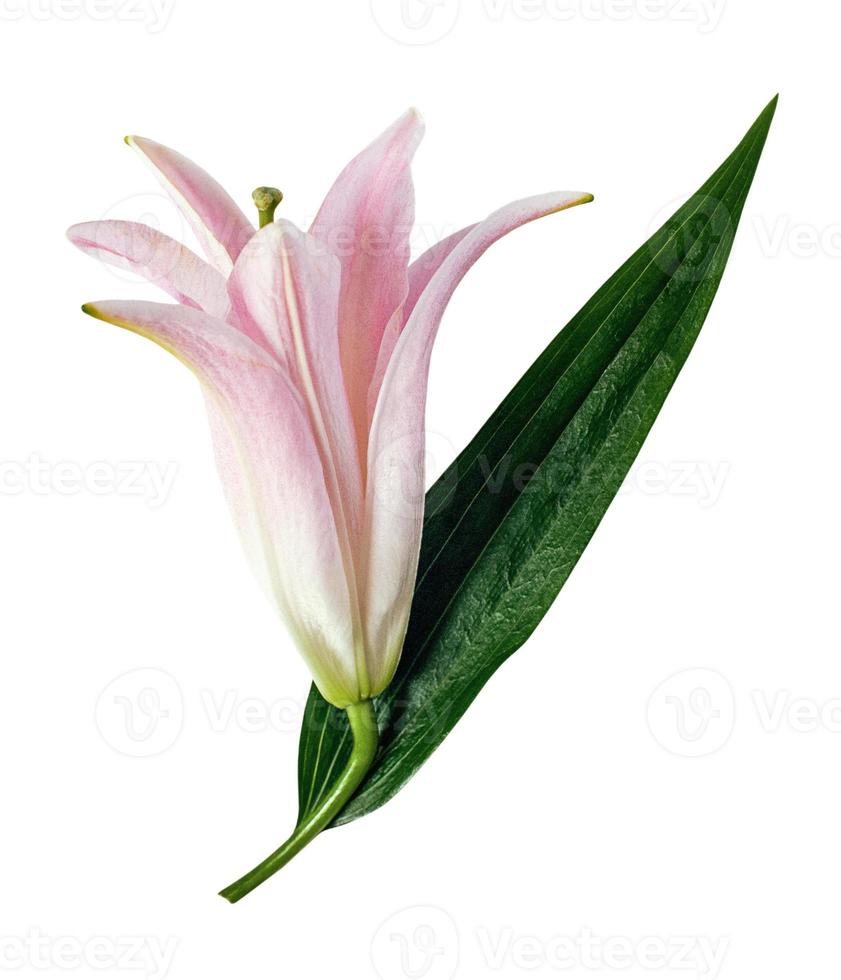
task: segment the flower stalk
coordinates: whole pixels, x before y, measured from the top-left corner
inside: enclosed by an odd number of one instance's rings
[[[240,900],[282,868],[323,830],[329,826],[357,790],[374,761],[379,743],[379,734],[373,704],[370,700],[347,706],[346,711],[353,738],[353,746],[351,755],[339,779],[325,798],[305,817],[292,834],[276,851],[241,878],[221,891],[219,895],[233,904]]]

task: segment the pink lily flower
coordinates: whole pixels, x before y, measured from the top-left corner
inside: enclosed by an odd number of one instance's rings
[[[108,263],[141,274],[175,298],[176,304],[117,300],[85,304],[85,313],[150,338],[182,360],[197,376],[204,390],[221,477],[238,528],[258,578],[286,624],[325,699],[346,711],[354,737],[352,756],[334,790],[276,853],[221,894],[234,902],[282,866],[332,820],[363,779],[376,754],[378,734],[371,699],[387,687],[398,664],[412,602],[423,520],[426,391],[432,346],[444,311],[458,283],[489,245],[530,220],[593,200],[589,193],[552,193],[517,201],[442,240],[411,264],[408,241],[415,214],[410,164],[424,130],[419,114],[410,110],[349,163],[332,186],[308,233],[274,216],[281,192],[265,187],[253,192],[261,223],[257,231],[228,194],[209,175],[177,152],[142,137],[126,138],[151,167],[184,214],[204,250],[206,259],[150,227],[126,221],[98,221],[73,226],[68,233],[74,245]]]
[[[441,241],[411,265],[408,260],[414,205],[410,163],[424,130],[419,114],[410,110],[343,169],[306,234],[287,220],[269,221],[257,232],[228,194],[207,173],[173,150],[138,136],[126,138],[153,169],[184,214],[203,247],[207,262],[169,237],[138,223],[108,220],[75,225],[67,233],[74,244],[103,261],[142,274],[176,299],[179,305],[117,300],[85,305],[86,313],[152,339],[191,367],[205,389],[222,480],[251,562],[304,656],[325,699],[342,708],[374,697],[389,684],[399,660],[413,594],[424,504],[424,416],[430,353],[443,312],[458,282],[490,244],[527,221],[592,200],[584,193],[551,193],[516,202]]]

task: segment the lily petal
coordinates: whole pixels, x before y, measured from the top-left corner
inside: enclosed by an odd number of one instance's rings
[[[138,151],[152,169],[163,186],[181,210],[200,242],[210,262],[223,274],[227,275],[242,248],[254,233],[252,225],[227,192],[206,172],[181,154],[163,145],[139,136],[127,136],[126,143]]]
[[[408,290],[409,241],[414,218],[414,193],[410,171],[411,160],[423,134],[423,123],[418,113],[412,109],[400,118],[342,171],[326,198],[310,230],[313,235],[339,257],[343,266],[339,319],[339,338],[341,361],[358,440],[360,456],[364,461],[367,446],[368,414],[367,397],[387,323],[404,301]]]
[[[420,296],[437,270],[450,253],[476,225],[470,225],[441,240],[421,254],[408,268],[408,291],[406,299],[402,307],[395,311],[384,333],[378,354],[375,370],[368,389],[368,410],[369,422],[372,417],[385,371],[399,337]]]
[[[369,447],[366,507],[367,531],[367,587],[362,598],[368,655],[379,659],[369,668],[374,692],[385,687],[391,679],[403,642],[414,586],[422,526],[424,499],[424,431],[427,382],[433,344],[444,310],[460,280],[490,245],[514,229],[537,218],[593,200],[591,195],[579,193],[554,193],[522,200],[502,208],[472,228],[444,258],[419,296],[386,369],[373,418]]]
[[[474,223],[463,228],[442,239],[429,248],[410,264],[408,272],[409,288],[404,308],[405,320],[409,317],[419,298],[426,288],[433,276],[455,248],[463,239],[478,226]]]
[[[325,250],[321,244],[288,221],[280,220],[262,228],[241,252],[228,285],[235,318],[265,338],[296,387],[307,410],[320,452],[335,513],[344,516],[349,535],[348,548],[357,541],[362,509],[362,479],[348,401],[343,384],[338,345],[338,315],[342,268],[335,256]]]
[[[177,241],[144,224],[128,221],[107,220],[83,223],[72,226],[67,233],[69,240],[84,252],[106,263],[139,275],[158,286],[181,303],[204,311],[214,317],[225,319],[229,308],[226,279],[219,272]]]
[[[91,315],[147,337],[177,356],[199,377],[207,397],[220,474],[242,538],[261,583],[280,612],[325,697],[339,706],[358,699],[350,600],[334,518],[316,445],[302,400],[281,366],[267,353],[230,325],[190,308],[146,302],[108,301],[82,307]]]

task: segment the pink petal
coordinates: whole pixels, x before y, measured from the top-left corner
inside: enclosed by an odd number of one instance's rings
[[[353,618],[337,531],[319,456],[303,403],[282,368],[271,356],[229,325],[190,308],[146,302],[108,301],[83,307],[88,314],[148,337],[181,359],[199,378],[207,396],[221,477],[246,549],[262,584],[283,617],[325,697],[340,706],[358,699]]]
[[[261,229],[241,252],[229,282],[229,291],[236,320],[251,332],[256,329],[277,356],[305,403],[321,456],[334,512],[342,516],[348,566],[352,568],[362,519],[362,478],[349,406],[343,383],[338,346],[338,313],[341,282],[341,263],[319,243],[287,221],[277,221]]]
[[[385,331],[381,342],[374,373],[369,386],[367,400],[369,422],[372,417],[385,371],[399,337],[420,296],[441,264],[458,244],[476,225],[470,225],[441,240],[423,253],[408,267],[408,293],[404,304],[392,317]]]
[[[229,305],[225,277],[183,245],[150,227],[136,222],[108,220],[91,222],[74,225],[67,232],[69,239],[84,252],[106,263],[142,276],[162,289],[181,303],[202,310],[211,315],[223,319],[227,316]]]
[[[409,288],[404,308],[405,317],[407,320],[418,300],[433,276],[457,245],[471,232],[476,228],[476,224],[472,224],[455,232],[436,243],[424,252],[410,265],[408,270]]]
[[[311,233],[339,257],[342,263],[342,285],[339,319],[339,337],[341,360],[362,459],[366,452],[368,427],[367,392],[375,370],[382,339],[388,323],[405,298],[408,288],[409,239],[414,219],[414,194],[410,171],[411,160],[424,131],[419,114],[412,109],[398,120],[344,169],[328,194],[311,228]]]
[[[368,480],[366,502],[367,576],[362,608],[366,631],[366,648],[378,661],[368,667],[374,692],[388,684],[403,642],[414,586],[423,518],[424,486],[425,407],[429,364],[434,340],[444,311],[458,283],[489,246],[515,228],[537,218],[593,200],[587,193],[554,193],[526,199],[504,207],[474,227],[458,242],[431,276],[401,334],[385,372],[372,423],[368,459]]]
[[[199,240],[210,262],[226,276],[242,248],[254,233],[253,226],[225,190],[201,168],[174,150],[148,139],[130,135],[125,141],[140,153],[153,170],[161,183],[179,207]]]

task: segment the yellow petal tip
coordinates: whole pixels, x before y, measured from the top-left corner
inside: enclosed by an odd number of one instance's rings
[[[84,303],[81,307],[82,312],[91,317],[102,320],[103,318],[101,313],[93,303]]]

